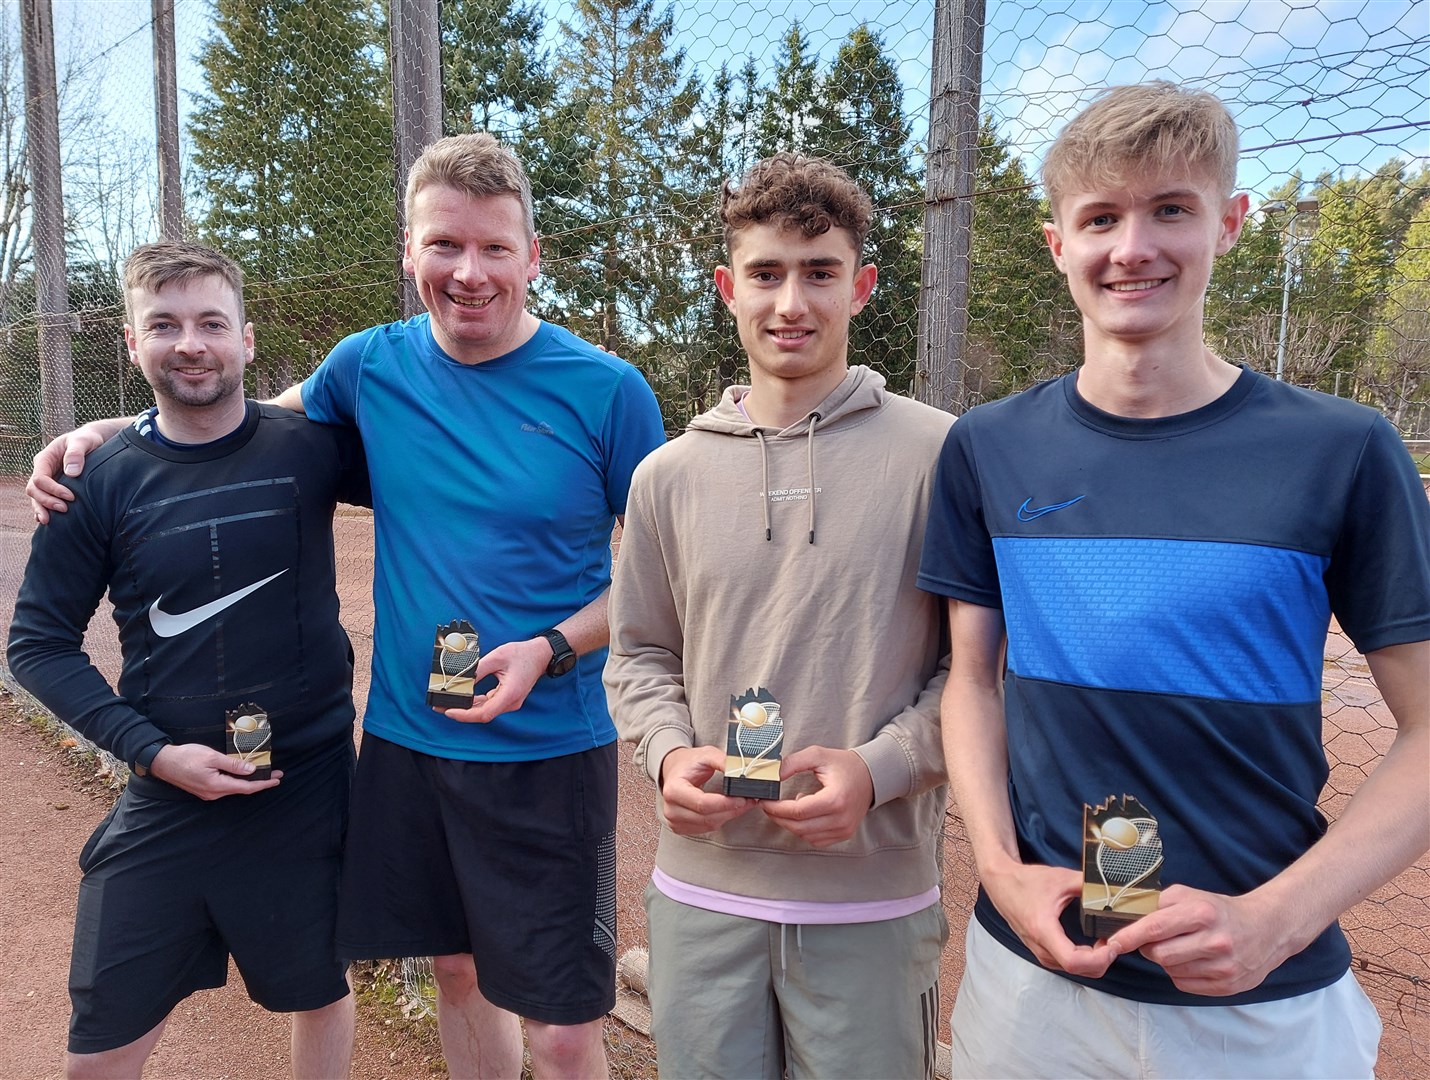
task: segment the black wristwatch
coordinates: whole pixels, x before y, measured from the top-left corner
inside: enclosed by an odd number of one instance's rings
[[[130,765],[131,772],[137,776],[144,777],[150,774],[153,760],[163,748],[169,744],[169,740],[157,740],[139,751],[134,760]]]
[[[554,628],[540,632],[537,636],[546,639],[552,649],[552,657],[546,669],[546,676],[555,678],[566,674],[576,665],[577,657],[562,633]]]

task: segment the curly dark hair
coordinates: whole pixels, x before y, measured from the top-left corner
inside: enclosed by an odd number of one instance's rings
[[[857,252],[861,252],[869,230],[873,208],[870,198],[844,170],[822,159],[792,152],[780,152],[753,165],[736,185],[727,179],[721,189],[720,212],[727,251],[740,229],[753,225],[769,224],[810,237],[820,236],[832,228],[844,229],[853,241]]]

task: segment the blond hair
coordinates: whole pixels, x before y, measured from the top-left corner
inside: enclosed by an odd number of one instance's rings
[[[231,289],[236,301],[240,325],[244,323],[243,280],[242,270],[234,260],[209,247],[189,241],[165,240],[142,245],[134,249],[125,261],[123,273],[126,319],[132,322],[134,317],[131,293],[141,290],[156,293],[169,284],[190,282],[208,276],[220,277]]]
[[[525,170],[513,152],[485,131],[445,137],[429,145],[413,164],[408,176],[405,194],[405,209],[409,227],[412,221],[415,200],[420,191],[429,186],[446,186],[478,198],[508,194],[516,196],[520,201],[528,237],[535,238],[533,203],[530,181]]]
[[[795,231],[810,239],[835,228],[843,229],[853,241],[856,253],[861,253],[872,219],[872,203],[868,195],[841,169],[824,159],[783,151],[754,164],[735,186],[728,180],[721,188],[720,209],[727,251],[741,228],[770,223],[778,228]]]
[[[1075,189],[1102,189],[1122,184],[1134,175],[1189,170],[1213,178],[1226,198],[1235,190],[1239,138],[1236,126],[1224,104],[1211,93],[1187,89],[1165,80],[1117,87],[1106,90],[1064,127],[1045,158],[1041,172],[1043,185],[1056,214],[1059,197]]]

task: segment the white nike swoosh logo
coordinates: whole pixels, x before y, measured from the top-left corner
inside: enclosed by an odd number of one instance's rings
[[[286,569],[277,573],[187,612],[171,614],[164,611],[159,607],[163,596],[156,600],[149,610],[149,618],[154,632],[160,637],[171,638],[182,634],[218,614],[284,573]]]

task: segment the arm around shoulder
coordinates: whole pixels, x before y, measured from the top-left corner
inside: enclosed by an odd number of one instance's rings
[[[266,403],[295,412],[306,414],[306,410],[303,399],[303,384],[299,383],[291,386]]]
[[[27,481],[26,494],[30,498],[37,522],[48,525],[50,512],[65,513],[74,497],[73,492],[58,480],[59,476],[78,477],[83,470],[85,457],[130,423],[133,417],[91,421],[69,433],[58,436],[38,452],[32,460],[32,473]]]

